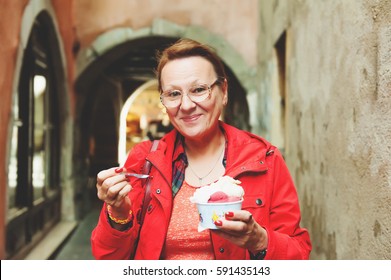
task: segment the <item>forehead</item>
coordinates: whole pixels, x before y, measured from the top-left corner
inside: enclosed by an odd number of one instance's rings
[[[206,59],[198,56],[193,56],[195,57],[190,57],[177,59],[169,61],[162,69],[161,77],[161,81],[163,86],[167,85],[183,85],[196,82],[209,82],[210,79],[216,76],[212,63]]]

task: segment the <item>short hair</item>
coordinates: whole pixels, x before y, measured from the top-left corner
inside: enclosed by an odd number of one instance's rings
[[[186,38],[180,39],[157,55],[158,63],[156,71],[158,82],[158,89],[160,93],[162,91],[161,80],[161,74],[162,70],[167,63],[173,60],[183,58],[198,56],[204,58],[210,62],[213,66],[217,76],[217,78],[222,80],[227,78],[226,75],[224,65],[214,49],[206,44],[202,44],[194,40]]]

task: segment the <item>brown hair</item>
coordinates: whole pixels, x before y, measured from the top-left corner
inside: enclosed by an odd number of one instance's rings
[[[158,89],[161,93],[162,88],[161,85],[161,73],[164,66],[170,61],[177,59],[195,56],[199,56],[204,58],[210,62],[213,66],[218,78],[222,80],[227,78],[226,75],[223,63],[213,48],[207,45],[203,44],[191,39],[184,38],[179,40],[158,54],[158,65],[156,71],[158,82]]]

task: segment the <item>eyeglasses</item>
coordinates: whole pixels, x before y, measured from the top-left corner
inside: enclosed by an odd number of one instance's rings
[[[209,97],[214,86],[220,83],[219,77],[218,79],[210,85],[205,84],[201,84],[193,86],[189,89],[187,95],[190,100],[195,103],[201,102],[205,100]],[[163,91],[160,96],[161,101],[164,106],[168,108],[174,108],[180,105],[182,101],[182,99],[185,94],[181,90],[176,89],[172,90]]]

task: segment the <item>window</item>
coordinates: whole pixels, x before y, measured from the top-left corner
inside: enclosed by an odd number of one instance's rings
[[[284,32],[276,43],[274,48],[273,59],[273,68],[274,70],[272,76],[272,119],[271,136],[271,140],[281,151],[284,156],[284,152],[285,154],[286,134],[285,118],[286,116],[286,49],[286,32]]]
[[[61,192],[59,180],[59,106],[56,87],[59,83],[56,79],[53,60],[57,58],[53,54],[52,48],[58,46],[52,42],[54,35],[51,21],[47,13],[41,13],[37,18],[32,29],[27,46],[24,52],[17,95],[13,107],[14,120],[12,129],[8,175],[7,248],[7,258],[23,258],[35,244],[37,244],[60,218],[60,210]]]

